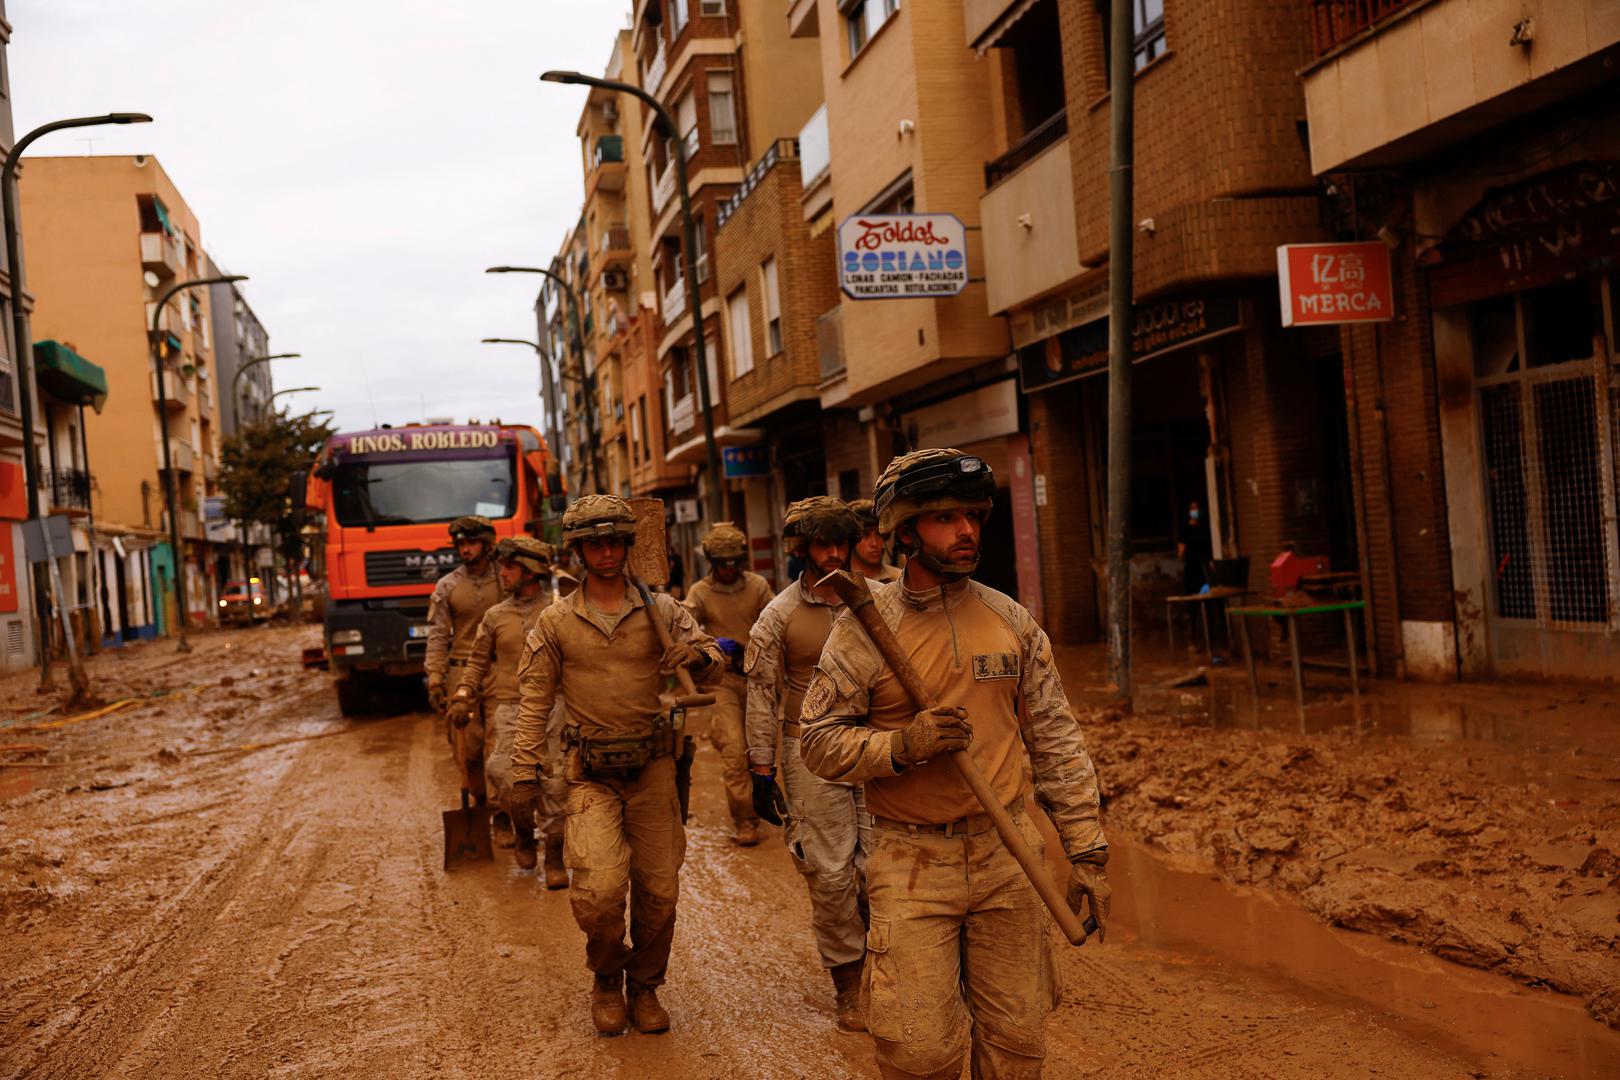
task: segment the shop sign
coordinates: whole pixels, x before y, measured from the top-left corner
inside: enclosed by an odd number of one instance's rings
[[[1019,349],[1062,332],[1107,317],[1109,302],[1109,283],[1105,278],[1090,285],[1037,302],[1029,307],[1010,313],[1009,318],[1014,347]]]
[[[1389,321],[1393,316],[1394,301],[1388,247],[1380,241],[1281,245],[1277,252],[1283,327]]]
[[[768,447],[762,444],[747,446],[723,447],[722,454],[724,476],[728,478],[751,478],[766,477],[770,475],[770,464]]]
[[[854,300],[864,300],[956,296],[968,283],[966,226],[951,213],[856,215],[841,222],[838,231],[839,282],[844,293]]]
[[[1244,326],[1242,302],[1233,298],[1167,300],[1134,306],[1131,339],[1131,362],[1138,363],[1181,348],[1241,330]],[[1021,387],[1025,393],[1035,392],[1106,370],[1108,363],[1108,319],[1104,317],[1018,349]]]
[[[1016,433],[1019,429],[1017,388],[1015,382],[1009,378],[905,414],[903,421],[908,440],[915,447],[957,446]]]

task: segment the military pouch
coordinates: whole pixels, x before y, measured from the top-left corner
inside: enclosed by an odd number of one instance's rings
[[[653,739],[642,738],[592,739],[582,738],[579,743],[580,759],[585,776],[591,779],[634,779],[655,754]]]

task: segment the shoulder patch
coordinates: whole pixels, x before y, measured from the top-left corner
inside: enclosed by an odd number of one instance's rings
[[[973,658],[974,677],[976,681],[1016,678],[1021,674],[1018,654],[1010,652],[977,654]]]
[[[818,671],[812,678],[802,702],[801,715],[804,720],[815,720],[825,715],[832,704],[836,690],[833,680],[823,672]]]
[[[743,671],[750,674],[756,666],[759,658],[760,651],[758,645],[754,642],[751,639],[745,650],[743,661]]]

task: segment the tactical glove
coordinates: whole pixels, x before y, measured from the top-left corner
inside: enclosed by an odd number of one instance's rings
[[[893,733],[891,744],[891,757],[901,766],[917,765],[949,752],[966,749],[972,738],[971,726],[967,722],[967,709],[960,707],[938,706],[932,709],[918,712],[910,725]]]
[[[511,790],[512,809],[527,820],[532,821],[542,799],[542,786],[539,778],[526,780],[519,780],[512,783]]]
[[[662,654],[660,669],[665,674],[672,674],[679,668],[684,667],[695,673],[705,670],[712,662],[712,656],[690,643],[675,641]]]
[[[471,694],[464,695],[459,693],[450,701],[446,710],[447,717],[455,728],[464,728],[469,724],[473,706]]]
[[[770,774],[750,773],[753,786],[752,802],[756,815],[763,820],[773,825],[782,826],[784,817],[788,814],[788,805],[772,770]]]
[[[1072,866],[1066,897],[1067,904],[1077,916],[1081,916],[1083,903],[1088,904],[1090,917],[1096,922],[1096,934],[1099,942],[1105,941],[1106,927],[1111,901],[1111,890],[1106,873],[1107,849],[1102,849],[1079,856]]]
[[[725,637],[716,638],[716,643],[728,661],[728,667],[733,671],[740,674],[743,670],[744,646],[737,640]]]
[[[444,680],[442,675],[428,677],[427,684],[427,694],[430,705],[434,711],[442,713],[447,708],[448,694],[444,684]]]

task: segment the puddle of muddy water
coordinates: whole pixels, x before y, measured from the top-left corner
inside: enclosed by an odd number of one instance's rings
[[[1110,876],[1114,886],[1113,927],[1123,943],[1135,940],[1155,949],[1237,969],[1286,984],[1289,989],[1334,1005],[1360,1007],[1443,1050],[1480,1063],[1492,1074],[1504,1068],[1546,1076],[1620,1076],[1620,1034],[1594,1021],[1576,1000],[1454,965],[1417,950],[1368,935],[1328,927],[1294,903],[1272,893],[1226,885],[1208,874],[1180,869],[1136,844],[1112,843]]]

